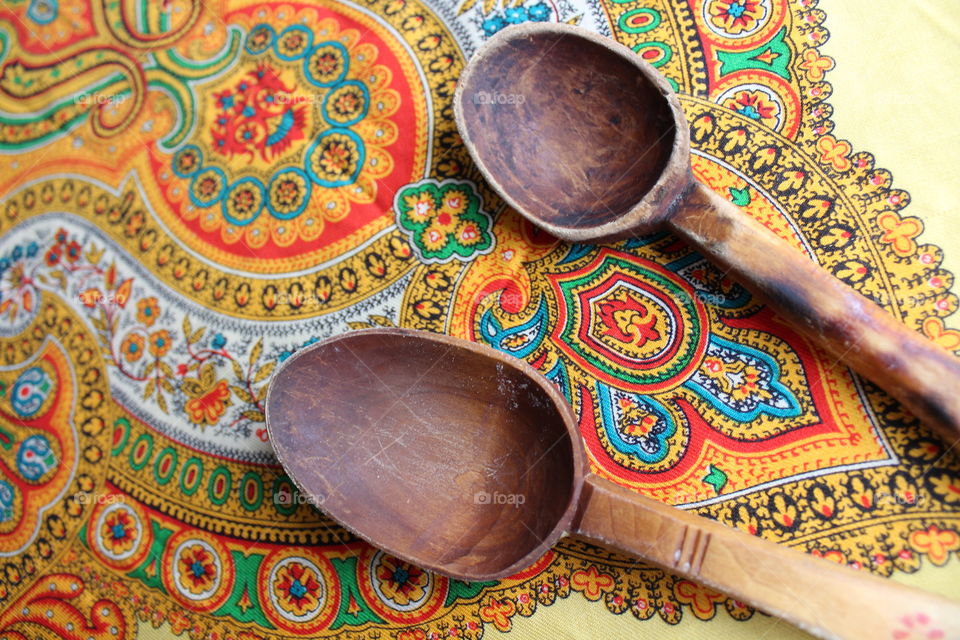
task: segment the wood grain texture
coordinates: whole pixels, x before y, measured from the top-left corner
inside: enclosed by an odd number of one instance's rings
[[[558,390],[527,363],[486,346],[446,336],[400,329],[372,329],[340,335],[306,348],[286,360],[272,379],[266,402],[266,418],[271,444],[292,480],[311,501],[351,531],[404,560],[464,581],[505,578],[531,565],[568,532],[624,550],[675,573],[702,582],[824,638],[892,638],[907,616],[925,615],[945,638],[960,638],[960,603],[813,558],[654,501],[589,473],[575,414]]]
[[[623,238],[643,228],[653,229],[670,215],[665,206],[676,201],[680,190],[689,184],[689,132],[680,105],[666,80],[629,49],[594,33],[565,25],[524,24],[512,26],[493,36],[468,64],[459,81],[454,103],[455,115],[464,143],[492,186],[517,210],[556,236],[573,241]]]
[[[412,563],[464,579],[480,580],[519,571],[544,553],[570,522],[580,488],[576,481],[583,463],[579,439],[571,440],[566,425],[575,418],[565,400],[548,381],[519,360],[484,347],[445,336],[411,331],[382,329],[348,333],[299,352],[286,361],[272,380],[267,399],[267,423],[273,448],[292,479],[312,502],[358,535]]]
[[[823,270],[732,204],[702,185],[697,185],[687,195],[669,224],[671,228],[773,307],[783,312],[785,319],[840,361],[879,385],[950,442],[960,439],[960,360],[897,321],[888,313]]]
[[[581,535],[644,558],[673,572],[714,588],[781,618],[818,637],[825,638],[860,639],[894,638],[897,630],[907,631],[904,620],[915,620],[919,614],[930,620],[928,630],[940,630],[942,638],[960,638],[960,602],[921,592],[849,567],[803,554],[649,499],[591,474],[586,477],[579,520],[573,524]]]

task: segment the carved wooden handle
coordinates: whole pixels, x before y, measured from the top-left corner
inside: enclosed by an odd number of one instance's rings
[[[668,225],[764,300],[782,312],[787,320],[839,360],[880,386],[953,444],[960,436],[960,361],[919,334],[907,328],[878,306],[856,292],[810,261],[740,209],[697,182]]]
[[[923,627],[927,631],[941,633],[925,637],[960,638],[960,603],[786,548],[645,497],[591,474],[585,478],[579,522],[573,524],[580,534],[624,551],[725,593],[795,625],[819,638],[880,639],[903,637],[895,633]]]

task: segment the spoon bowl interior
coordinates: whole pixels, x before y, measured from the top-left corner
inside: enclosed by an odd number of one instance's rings
[[[560,393],[524,362],[486,347],[422,332],[376,329],[349,333],[309,347],[290,358],[274,376],[267,400],[267,422],[273,447],[296,485],[323,511],[369,541],[407,561],[463,579],[480,580],[519,571],[544,553],[567,528],[578,500],[585,465],[579,439],[570,437],[576,421]]]
[[[689,145],[687,129],[674,94],[665,80],[626,48],[584,30],[554,23],[512,26],[491,39],[471,61],[461,77],[454,104],[461,136],[486,178],[513,207],[549,230],[562,229],[561,237],[576,238],[578,229],[585,240],[610,233],[611,228],[621,229],[625,217],[635,231],[639,225],[655,226],[659,221],[660,203],[669,204],[676,190],[688,182]]]

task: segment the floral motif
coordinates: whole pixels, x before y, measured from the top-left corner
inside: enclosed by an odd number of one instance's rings
[[[607,384],[632,392],[653,393],[666,390],[683,382],[700,363],[706,343],[708,324],[705,308],[690,285],[676,274],[649,261],[622,252],[603,249],[578,269],[567,269],[559,273],[546,273],[551,295],[558,301],[564,318],[551,329],[555,346],[573,361]]]
[[[823,80],[826,72],[834,68],[835,64],[834,60],[828,56],[821,56],[816,49],[807,49],[803,55],[803,61],[798,64],[800,68],[805,70],[807,76],[811,81],[818,82]]]
[[[516,605],[510,600],[505,599],[499,600],[491,596],[486,604],[482,606],[479,613],[482,620],[492,623],[500,632],[506,632],[510,630],[512,626],[510,619],[517,611]]]
[[[634,349],[643,350],[648,341],[661,341],[662,333],[657,327],[659,318],[657,312],[635,295],[621,288],[613,295],[602,300],[598,305],[598,319],[606,328],[602,335],[611,337],[623,343],[630,344]]]
[[[126,361],[132,363],[137,362],[142,357],[144,352],[145,340],[143,336],[137,333],[131,333],[125,338],[121,344],[121,353]]]
[[[842,140],[838,140],[833,136],[828,134],[822,136],[816,143],[817,149],[820,153],[819,161],[825,165],[830,165],[837,171],[846,171],[850,169],[852,165],[849,156],[852,151],[852,147],[849,142]],[[878,221],[882,221],[882,216]]]
[[[494,245],[491,217],[482,210],[481,200],[470,182],[449,180],[441,183],[429,179],[405,187],[397,193],[394,206],[399,227],[407,233],[425,262],[446,262],[454,258],[466,261],[476,256],[490,252]]]
[[[153,326],[159,313],[159,309],[156,297],[149,297],[139,301],[137,305],[137,321],[147,327]]]
[[[960,534],[953,530],[947,529],[941,529],[935,525],[930,525],[927,529],[923,529],[912,532],[909,537],[910,545],[915,549],[926,554],[935,565],[942,566],[949,560],[950,553],[960,550]]]
[[[64,288],[70,275],[82,275],[91,280],[91,276],[105,274],[103,270],[95,269],[91,272],[88,265],[78,264],[82,257],[81,244],[61,227],[53,236],[53,240],[46,251],[41,253],[40,244],[33,242],[14,246],[8,253],[0,257],[0,313],[7,312],[12,321],[21,310],[28,313],[35,310],[40,287],[57,284]],[[113,281],[108,289],[109,301],[124,304],[130,288],[121,289],[113,293],[117,283]],[[104,297],[99,288],[90,288],[81,292],[81,301],[85,303]],[[125,281],[121,286],[129,287]]]
[[[168,353],[172,345],[170,333],[165,328],[154,332],[149,336],[148,345],[149,352],[154,356],[158,358],[162,357]]]
[[[504,11],[493,11],[495,3],[490,1],[482,3],[481,7],[486,17],[482,22],[481,27],[487,36],[491,36],[507,26],[513,24],[519,24],[527,22],[538,22],[549,21],[554,14],[554,10],[546,2],[537,2],[527,5],[503,0]],[[480,4],[475,0],[463,0],[460,9],[461,14],[474,6]]]
[[[767,10],[764,0],[713,0],[709,5],[707,10],[711,24],[718,29],[729,35],[734,36],[752,32],[767,15]]]
[[[130,513],[123,507],[112,511],[106,516],[101,527],[100,538],[107,549],[115,555],[119,555],[132,549],[136,541],[136,522]]]
[[[726,596],[710,588],[688,580],[680,580],[674,586],[674,591],[679,603],[690,605],[695,616],[703,620],[708,620],[714,617],[716,609],[716,605],[722,603],[726,600]]]
[[[723,106],[751,119],[775,129],[779,126],[782,116],[782,108],[778,101],[772,97],[768,90],[746,88],[741,90],[735,90],[730,93],[725,93],[722,102]]]
[[[745,346],[736,344],[718,337],[712,337],[702,364],[692,377],[689,385],[721,410],[732,416],[744,419],[754,419],[761,413],[782,417],[799,416],[800,408],[795,395],[779,381],[780,373],[777,363],[767,355]]]
[[[736,400],[742,400],[751,396],[764,400],[769,400],[772,396],[769,390],[758,385],[761,379],[761,371],[755,366],[746,364],[742,361],[726,362],[721,357],[711,356],[704,359],[703,370],[707,376],[717,381],[721,392],[729,395]]]
[[[252,160],[256,154],[265,162],[271,161],[289,148],[292,143],[305,137],[306,105],[292,105],[292,87],[284,83],[275,69],[265,62],[260,62],[254,70],[248,72],[233,88],[214,94],[219,111],[210,130],[214,151],[225,156],[242,155]]]
[[[923,230],[923,223],[917,217],[903,217],[895,211],[888,211],[877,217],[877,223],[885,233],[880,237],[881,242],[890,244],[894,251],[901,256],[910,256],[918,249],[915,239]]]
[[[397,127],[390,118],[401,108],[399,92],[391,87],[392,71],[384,64],[378,64],[379,48],[355,29],[342,29],[332,17],[317,24],[315,31],[298,22],[277,33],[266,23],[251,26],[237,77],[227,78],[211,88],[212,102],[206,138],[180,147],[171,160],[174,173],[185,182],[169,195],[182,202],[181,192],[189,198],[178,214],[205,233],[217,232],[218,242],[258,249],[270,242],[287,248],[298,240],[317,241],[329,222],[338,222],[347,216],[353,206],[375,203],[379,181],[395,169],[393,152],[386,148],[396,139]],[[251,165],[261,169],[252,175],[246,168]]]
[[[901,620],[902,626],[894,631],[892,635],[893,640],[942,640],[947,637],[942,630],[935,626],[927,615],[922,613],[918,613],[912,615],[904,616]]]
[[[384,596],[400,606],[405,606],[413,602],[418,602],[424,598],[429,581],[429,576],[422,570],[412,565],[391,556],[383,555],[379,562],[375,574],[379,582],[379,589]]]
[[[127,378],[145,385],[143,399],[154,398],[160,410],[167,411],[169,396],[187,395],[184,407],[195,423],[201,425],[213,424],[222,418],[234,394],[247,406],[238,409],[238,417],[230,423],[242,435],[249,435],[248,423],[263,421],[263,388],[275,362],[260,363],[262,340],[252,346],[246,367],[238,363],[235,356],[226,349],[228,339],[220,333],[207,334],[205,327],[194,329],[185,317],[182,335],[165,328],[151,331],[162,314],[161,302],[154,296],[142,298],[128,308],[134,289],[134,279],[122,277],[115,263],[104,257],[104,251],[84,244],[65,229],[59,229],[51,237],[45,250],[38,241],[16,246],[5,255],[0,255],[0,312],[6,311],[13,319],[22,311],[34,311],[41,288],[63,294],[75,291],[114,366]],[[206,365],[214,366],[219,363],[227,364],[233,368],[236,384],[232,389],[224,379],[198,385],[213,369],[203,368],[198,379],[188,375]],[[174,353],[186,352],[185,360],[171,364],[168,360]],[[52,250],[55,256],[54,267],[46,266]]]
[[[320,599],[323,595],[323,588],[322,583],[315,574],[314,570],[299,562],[287,562],[277,571],[276,580],[273,589],[283,610],[297,616],[302,616],[315,610],[320,604]]]
[[[578,570],[572,573],[570,580],[570,585],[573,590],[582,592],[587,599],[595,601],[600,599],[601,596],[612,591],[615,585],[615,581],[612,575],[599,571],[595,565],[592,565],[585,570]]]
[[[216,380],[216,374],[211,362],[202,367],[198,378],[189,378],[184,380],[183,389],[190,398],[185,404],[185,408],[191,421],[201,426],[216,424],[225,411],[227,406],[231,404],[230,397],[231,393],[225,380]]]
[[[604,429],[601,438],[611,449],[619,454],[618,461],[625,466],[637,466],[648,471],[659,463],[669,465],[670,450],[680,448],[671,444],[678,436],[682,436],[682,429],[678,429],[678,424],[686,424],[681,414],[670,411],[653,397],[630,393],[598,383],[596,387]]]
[[[178,555],[177,561],[179,565],[179,584],[192,594],[198,595],[208,591],[215,585],[217,577],[216,561],[214,556],[207,548],[200,544],[192,544],[182,549]]]

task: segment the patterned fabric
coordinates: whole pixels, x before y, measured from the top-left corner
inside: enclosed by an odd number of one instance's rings
[[[958,306],[938,247],[917,242],[923,223],[903,210],[911,198],[833,129],[826,76],[835,63],[818,49],[828,36],[817,0],[347,0],[300,3],[263,1],[9,0],[0,6],[0,552],[0,636],[129,639],[163,625],[194,638],[478,638],[564,598],[642,620],[749,620],[756,612],[707,588],[578,540],[565,540],[529,569],[503,581],[470,584],[427,573],[360,542],[305,503],[273,458],[264,425],[263,397],[273,368],[302,346],[353,328],[396,325],[461,336],[525,359],[555,383],[575,407],[593,471],[644,494],[819,556],[885,576],[945,563],[960,550],[960,461],[875,386],[855,377],[683,243],[664,233],[603,246],[567,245],[539,231],[507,208],[480,178],[455,130],[451,99],[463,64],[484,40],[509,24],[531,21],[573,22],[617,39],[666,74],[690,120],[694,174],[819,264],[948,350],[960,350],[960,333],[944,321]]]

